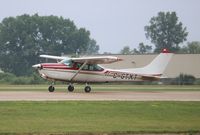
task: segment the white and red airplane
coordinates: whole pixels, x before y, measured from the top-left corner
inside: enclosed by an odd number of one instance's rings
[[[115,62],[122,61],[120,58],[111,56],[86,57],[78,58],[72,58],[56,56],[46,55],[40,55],[40,57],[59,60],[61,61],[57,63],[44,63],[33,65],[33,68],[37,69],[41,77],[48,80],[52,81],[52,84],[48,87],[49,92],[53,92],[55,90],[54,86],[54,82],[57,81],[62,81],[69,82],[68,91],[72,92],[74,89],[73,83],[77,82],[81,82],[86,84],[85,88],[85,92],[90,92],[91,88],[88,84],[88,83],[99,82],[129,82],[138,81],[151,80],[151,81],[160,79],[171,58],[173,54],[174,53],[169,53],[168,49],[163,49],[163,50],[151,63],[146,66],[141,68],[119,69],[108,69],[103,67],[97,64],[107,64]]]

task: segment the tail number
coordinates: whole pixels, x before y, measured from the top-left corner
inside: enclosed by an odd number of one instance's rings
[[[106,72],[105,75],[108,76],[112,76],[114,78],[119,78],[129,80],[135,80],[137,78],[137,74],[121,73],[119,72]]]

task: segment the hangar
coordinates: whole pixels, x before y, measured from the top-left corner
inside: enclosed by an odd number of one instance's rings
[[[200,78],[200,54],[174,54],[167,68],[164,73],[164,76],[171,78],[174,78],[178,76],[182,73],[185,74],[192,75],[197,78]],[[136,68],[144,66],[150,63],[158,54],[147,54],[123,55],[117,54],[115,55],[113,54],[112,56],[116,56],[123,59],[123,61],[118,62],[110,64],[105,64],[102,66],[109,68],[117,69],[128,68]]]

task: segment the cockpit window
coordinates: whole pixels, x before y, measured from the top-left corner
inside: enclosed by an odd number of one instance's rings
[[[73,62],[70,60],[64,60],[60,62],[64,64],[68,67],[72,67],[73,66]]]
[[[103,71],[104,69],[98,65],[96,64],[86,64],[83,68],[82,70],[96,71]]]
[[[104,69],[100,66],[96,64],[86,64],[82,69],[82,70],[93,71],[103,71]],[[82,63],[74,62],[71,60],[64,60],[60,62],[64,64],[68,67],[73,67],[77,69],[81,69],[79,68],[84,64]]]

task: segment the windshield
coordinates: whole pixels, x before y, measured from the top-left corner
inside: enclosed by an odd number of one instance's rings
[[[63,60],[60,62],[64,64],[68,67],[72,67],[73,65],[72,61],[70,60],[69,60],[65,59],[67,60]]]

